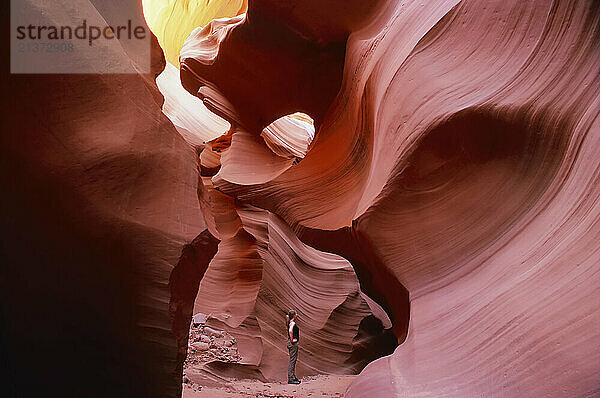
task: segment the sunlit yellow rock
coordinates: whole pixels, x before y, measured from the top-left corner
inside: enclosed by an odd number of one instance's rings
[[[149,27],[157,37],[168,62],[179,68],[179,53],[184,42],[194,28],[207,25],[211,20],[219,18],[232,17],[246,12],[248,0],[142,0],[144,15]]]

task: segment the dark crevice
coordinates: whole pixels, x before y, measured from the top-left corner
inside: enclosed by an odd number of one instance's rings
[[[193,309],[200,282],[217,250],[219,240],[212,236],[209,231],[205,230],[190,243],[185,245],[179,260],[172,272],[169,280],[170,298],[169,310],[172,322],[172,331],[177,343],[177,356],[176,379],[181,380],[183,376],[183,366],[187,353],[189,331],[191,319],[193,315]]]
[[[380,305],[385,310],[393,324],[392,330],[400,345],[407,336],[410,312],[409,292],[381,262],[378,258],[372,246],[364,236],[358,231],[357,224],[353,223],[352,228],[346,227],[333,231],[305,228],[300,231],[299,238],[305,243],[319,250],[337,254],[345,258],[350,262],[354,269],[360,284],[361,290]]]

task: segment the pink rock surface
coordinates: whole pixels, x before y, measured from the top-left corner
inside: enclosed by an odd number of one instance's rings
[[[256,135],[284,112],[305,111],[315,120],[318,133],[303,161],[266,182],[244,181],[239,165],[235,177],[224,168],[211,178],[212,187],[242,203],[262,208],[288,223],[306,243],[342,254],[366,257],[355,269],[364,286],[388,311],[401,344],[392,355],[369,365],[349,388],[347,396],[577,396],[597,394],[600,361],[598,249],[598,182],[600,54],[598,43],[599,12],[594,2],[492,1],[391,2],[377,5],[359,25],[341,25],[357,10],[350,4],[331,13],[332,31],[324,32],[319,22],[330,10],[320,9],[312,22],[264,0],[249,4],[248,19],[225,37],[214,61],[204,65],[191,58],[182,58],[182,82],[192,94],[202,93],[204,84],[210,87],[209,101],[241,129]],[[406,330],[406,306],[399,306],[382,271],[404,287],[410,295],[410,322]],[[312,86],[311,76],[319,74],[329,81]],[[299,14],[310,2],[295,2]],[[242,54],[246,55],[243,69],[235,69]],[[275,89],[293,86],[284,97]],[[252,70],[253,79],[243,81],[246,70]],[[338,242],[323,242],[324,237],[338,237]],[[295,33],[266,35],[265,31]],[[229,151],[236,152],[235,139]]]
[[[379,306],[362,293],[351,264],[342,257],[315,249],[301,242],[286,223],[270,212],[252,206],[238,204],[229,196],[214,189],[210,177],[202,176],[199,190],[202,207],[210,232],[220,240],[219,247],[200,283],[194,311],[210,315],[208,323],[219,329],[227,329],[237,340],[241,360],[235,364],[208,364],[204,369],[207,374],[203,382],[211,384],[220,377],[229,376],[284,381],[287,376],[285,364],[287,360],[285,314],[287,309],[295,308],[303,335],[297,373],[302,376],[320,373],[356,373],[372,360],[393,350],[397,343],[388,329],[391,324]],[[237,147],[240,151],[245,143],[236,139],[241,132],[235,131],[231,140],[231,147],[223,151],[221,162],[227,162],[226,156]],[[205,147],[200,159],[213,158],[202,156],[206,151],[213,151],[216,145],[212,142]]]
[[[252,0],[246,13],[194,30],[182,48],[179,86],[175,67],[165,70],[160,47],[153,41],[153,72],[146,75],[9,75],[2,104],[1,166],[3,230],[1,294],[3,325],[0,347],[8,365],[7,395],[179,396],[191,314],[208,314],[207,328],[234,336],[241,360],[234,364],[213,361],[193,381],[221,381],[224,377],[284,380],[287,359],[284,312],[296,308],[302,337],[297,375],[361,373],[349,387],[347,397],[592,396],[599,395],[600,353],[600,189],[600,9],[594,1],[503,0],[367,1]],[[300,111],[314,120],[315,135],[281,120]]]

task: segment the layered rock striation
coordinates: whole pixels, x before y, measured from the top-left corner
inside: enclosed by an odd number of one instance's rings
[[[235,361],[203,360],[201,382],[229,377],[281,380],[285,377],[285,310],[297,309],[302,338],[298,375],[362,372],[347,391],[347,397],[382,396],[595,396],[600,388],[600,272],[600,190],[600,10],[594,1],[340,1],[144,0],[142,10],[153,33],[152,74],[123,75],[9,75],[3,105],[0,179],[3,186],[0,296],[3,324],[0,348],[8,366],[5,388],[9,396],[72,395],[179,396],[192,313],[209,314],[205,329],[223,330],[236,344]],[[116,48],[120,62],[131,63],[128,53]]]
[[[257,377],[263,380],[284,380],[287,354],[285,316],[287,309],[295,309],[299,315],[298,323],[302,330],[302,340],[298,369],[300,375],[323,373],[356,373],[372,360],[393,350],[397,344],[390,331],[391,323],[381,307],[363,294],[351,264],[342,257],[318,250],[301,242],[286,222],[271,212],[242,203],[214,188],[212,176],[202,174],[199,185],[199,193],[203,212],[210,232],[220,240],[218,250],[208,267],[199,287],[194,312],[210,314],[208,323],[218,329],[228,330],[237,340],[241,359],[237,364],[225,366],[217,361],[205,365],[204,370],[209,381],[225,376],[246,377]],[[237,137],[248,133],[234,131],[229,146],[220,156],[209,156],[206,152],[220,151],[222,142],[207,143],[200,157],[205,174],[211,174],[215,161],[223,163],[217,175],[224,171],[231,159],[228,155],[249,148]],[[264,162],[254,167],[269,167]]]
[[[397,2],[345,5],[334,10],[298,1],[287,7],[268,0],[249,3],[246,21],[231,28],[212,59],[200,58],[189,51],[180,53],[182,86],[205,101],[211,109],[247,133],[247,143],[280,116],[301,110],[315,119],[316,136],[303,160],[272,178],[257,182],[237,166],[234,179],[225,166],[210,179],[211,188],[276,220],[284,220],[304,243],[350,259],[365,291],[387,311],[401,344],[392,355],[369,365],[348,391],[348,396],[415,396],[518,395],[579,396],[598,392],[597,378],[600,350],[598,285],[598,164],[600,59],[598,45],[600,13],[594,2],[476,1]],[[203,47],[203,41],[191,35],[184,48]],[[325,29],[320,21],[329,18],[331,25]]]

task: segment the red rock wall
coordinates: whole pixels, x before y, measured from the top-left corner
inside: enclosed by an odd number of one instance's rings
[[[172,328],[170,278],[185,245],[206,230],[197,197],[197,153],[184,141],[161,111],[162,99],[153,79],[164,65],[161,49],[153,43],[153,74],[142,75],[8,75],[9,14],[7,6],[3,16],[5,31],[3,36],[2,127],[0,146],[1,219],[2,237],[0,286],[2,379],[1,396],[181,396],[181,357]],[[195,294],[188,301],[188,323]],[[204,254],[211,254],[210,243]]]
[[[332,1],[324,2],[255,0],[223,38],[215,58],[196,57],[203,50],[202,31],[183,46],[181,76],[183,86],[231,124],[231,131],[202,148],[191,147],[161,112],[163,99],[153,80],[164,64],[156,42],[152,75],[8,76],[4,80],[0,178],[3,188],[0,296],[3,322],[1,350],[7,366],[5,388],[9,395],[76,395],[179,396],[181,367],[196,287],[195,311],[212,312],[214,322],[235,335],[243,361],[235,367],[214,363],[206,369],[209,375],[279,379],[285,375],[284,310],[296,307],[303,336],[298,375],[355,372],[390,348],[387,318],[400,345],[392,355],[371,362],[349,389],[346,396],[595,396],[599,390],[600,339],[598,185],[600,133],[600,11],[594,1],[416,1],[394,2]],[[291,160],[273,153],[260,135],[263,129],[281,116],[304,111],[315,120],[316,134],[304,159]]]
[[[212,187],[242,203],[265,209],[286,222],[307,244],[343,255],[353,263],[364,288],[390,313],[398,339],[407,339],[391,356],[370,364],[348,391],[348,396],[584,396],[597,394],[600,351],[598,284],[598,164],[600,60],[599,41],[600,11],[594,2],[559,1],[456,1],[375,3],[368,12],[349,4],[332,10],[327,7],[312,9],[308,2],[298,1],[288,8],[265,1],[250,2],[246,21],[229,32],[214,60],[204,61],[182,52],[182,81],[188,91],[205,99],[215,110],[256,137],[267,124],[284,114],[302,110],[314,118],[318,132],[304,160],[267,182],[246,182],[224,169],[211,178]],[[391,285],[403,286],[395,299]],[[349,23],[362,11],[361,24]],[[323,17],[332,23],[327,30],[321,23]],[[191,40],[184,46],[202,45]],[[245,163],[240,155],[237,170]]]
[[[202,209],[210,232],[220,239],[219,247],[200,283],[194,311],[210,315],[208,323],[216,329],[226,330],[236,338],[241,359],[237,364],[210,363],[193,372],[207,373],[204,383],[217,381],[223,376],[285,381],[287,360],[285,315],[288,309],[295,309],[298,314],[298,324],[302,331],[298,371],[299,376],[312,375],[320,373],[357,373],[370,361],[382,355],[391,353],[397,344],[389,329],[391,325],[383,310],[362,293],[351,263],[342,257],[316,249],[301,242],[288,225],[273,213],[239,202],[215,189],[210,176],[204,173],[199,188]],[[234,131],[229,146],[225,150],[221,139],[206,145],[201,155],[202,171],[214,170],[215,151],[224,150],[220,156],[221,167],[216,175],[227,174],[238,159],[248,159],[248,153],[253,154],[252,147],[243,131]],[[266,165],[258,163],[238,170],[235,174],[240,175],[255,167],[265,169]]]

